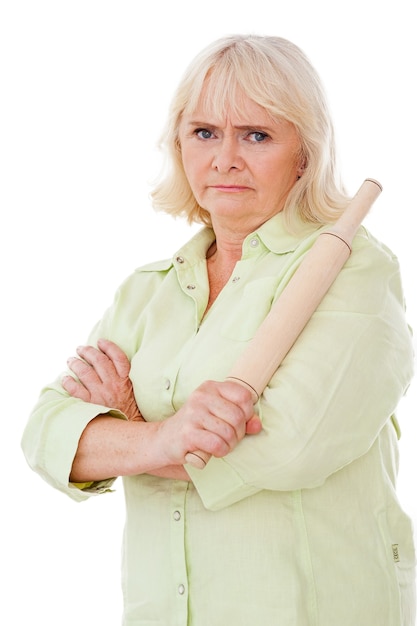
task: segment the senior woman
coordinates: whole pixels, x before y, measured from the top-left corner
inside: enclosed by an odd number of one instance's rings
[[[249,391],[225,378],[304,255],[324,228],[342,214],[349,200],[337,176],[332,124],[319,78],[301,50],[289,41],[277,37],[229,36],[214,43],[193,60],[173,99],[164,140],[173,167],[153,192],[154,207],[202,224],[203,228],[171,258],[139,268],[119,288],[114,301],[75,358],[69,359],[69,373],[44,389],[23,434],[23,447],[29,464],[55,487],[79,501],[107,490],[116,477],[123,476],[127,510],[123,558],[124,625],[171,626],[412,626],[414,622],[414,547],[410,520],[401,508],[395,492],[398,426],[394,412],[412,377],[413,357],[410,331],[406,323],[398,263],[391,251],[362,227],[355,239],[349,260],[254,407]],[[184,462],[188,452],[202,451],[213,456],[202,471]]]

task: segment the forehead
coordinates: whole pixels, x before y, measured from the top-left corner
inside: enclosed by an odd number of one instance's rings
[[[194,119],[214,121],[220,123],[226,120],[233,120],[233,123],[240,124],[245,124],[254,122],[271,125],[279,124],[281,120],[274,118],[268,110],[249,97],[240,89],[235,89],[233,94],[227,94],[215,93],[210,89],[210,85],[204,85],[199,97],[194,106],[187,106],[183,113],[183,117],[187,119]]]

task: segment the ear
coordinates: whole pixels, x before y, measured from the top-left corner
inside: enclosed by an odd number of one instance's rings
[[[302,156],[300,160],[300,163],[297,169],[297,175],[299,179],[303,174],[305,170],[306,166],[306,157]]]

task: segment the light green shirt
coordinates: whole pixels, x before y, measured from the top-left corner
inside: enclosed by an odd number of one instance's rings
[[[412,377],[413,357],[411,335],[404,316],[403,298],[397,261],[390,251],[362,228],[354,242],[352,255],[304,331],[272,379],[256,407],[264,425],[261,434],[246,437],[225,459],[211,459],[204,470],[187,467],[192,483],[143,475],[123,478],[127,507],[122,579],[125,607],[124,626],[414,626],[414,573],[415,557],[410,520],[400,507],[395,493],[398,427],[393,414]],[[215,236],[210,229],[203,229],[170,260],[152,264],[135,271],[118,290],[114,302],[90,336],[91,343],[104,336],[119,344],[132,361],[131,375],[139,408],[147,421],[169,418],[201,382],[208,379],[223,380],[318,234],[318,230],[300,239],[286,233],[280,213],[245,239],[242,257],[224,288],[202,322],[209,294],[205,255]],[[44,389],[23,435],[23,448],[30,465],[55,487],[77,500],[108,490],[113,481],[97,482],[84,491],[67,482],[81,432],[94,416],[112,409],[69,398],[57,381]]]

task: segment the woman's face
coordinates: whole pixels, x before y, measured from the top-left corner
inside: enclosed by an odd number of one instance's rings
[[[250,229],[255,228],[283,209],[285,201],[300,172],[300,142],[294,126],[285,120],[273,120],[265,109],[242,94],[241,114],[231,113],[223,119],[217,119],[207,112],[207,107],[199,106],[191,113],[184,114],[180,123],[179,136],[184,170],[195,197],[200,206],[209,212],[214,226],[231,220]]]

